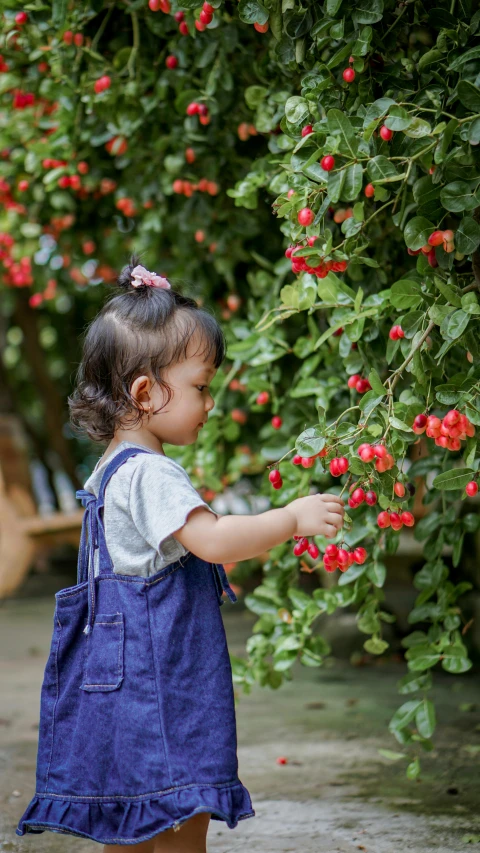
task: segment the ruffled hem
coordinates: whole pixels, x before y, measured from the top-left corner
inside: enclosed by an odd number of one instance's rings
[[[235,828],[239,820],[255,816],[248,790],[239,781],[230,785],[193,785],[176,788],[164,793],[151,794],[136,798],[101,799],[76,797],[72,798],[48,794],[35,794],[19,822],[15,834],[22,836],[27,833],[40,833],[46,830],[73,835],[105,844],[132,844],[147,840],[168,829],[177,827],[196,814],[209,811],[213,819],[225,821],[230,829]]]

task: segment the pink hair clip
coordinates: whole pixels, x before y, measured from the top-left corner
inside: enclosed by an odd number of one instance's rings
[[[132,275],[131,283],[133,287],[138,287],[142,285],[145,285],[159,288],[170,289],[171,285],[167,279],[147,270],[142,265],[138,265],[132,270],[131,277]]]

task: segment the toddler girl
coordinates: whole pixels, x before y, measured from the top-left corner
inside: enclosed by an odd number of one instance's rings
[[[146,270],[135,255],[117,279],[122,292],[109,299],[87,330],[75,393],[69,399],[72,421],[94,441],[110,443],[82,490],[76,492],[85,508],[79,552],[77,584],[57,592],[52,643],[42,686],[35,794],[18,824],[17,835],[52,830],[104,843],[104,853],[112,853],[127,845],[136,853],[204,853],[209,819],[222,820],[231,828],[254,814],[249,793],[238,777],[236,725],[231,667],[220,609],[223,591],[236,602],[222,563],[250,559],[297,534],[335,536],[343,522],[343,501],[335,496],[317,494],[294,500],[285,507],[250,516],[219,516],[202,499],[182,467],[163,452],[164,443],[182,446],[193,444],[214,405],[208,386],[225,356],[225,338],[213,315],[171,288],[168,280]]]

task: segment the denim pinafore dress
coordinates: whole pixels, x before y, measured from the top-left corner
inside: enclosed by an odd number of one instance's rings
[[[148,578],[116,574],[106,544],[102,513],[106,485],[117,469],[131,456],[145,451],[128,447],[113,457],[102,477],[98,498],[83,489],[76,492],[86,509],[83,520],[78,559],[77,585],[57,591],[52,642],[41,691],[39,735],[35,794],[19,822],[16,835],[52,830],[108,844],[135,844],[170,828],[176,829],[196,813],[208,812],[234,829],[238,821],[255,815],[249,793],[238,778],[236,723],[231,666],[220,609],[223,591],[236,602],[223,566],[204,561],[190,552]],[[94,549],[99,548],[99,575],[94,576]]]

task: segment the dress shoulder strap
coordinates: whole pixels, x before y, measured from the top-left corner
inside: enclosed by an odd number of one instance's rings
[[[95,597],[94,570],[94,560],[95,550],[99,549],[99,573],[113,572],[114,567],[106,543],[104,524],[101,511],[104,507],[105,489],[111,477],[130,457],[151,451],[137,447],[127,447],[115,455],[107,465],[101,480],[98,496],[83,489],[77,490],[76,496],[82,503],[86,510],[82,520],[82,528],[78,555],[77,576],[77,584],[89,580],[89,613],[86,633],[90,632],[94,619]],[[88,547],[87,544],[87,529],[88,531]]]

